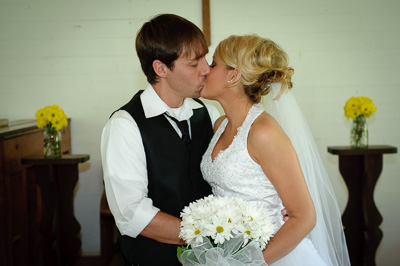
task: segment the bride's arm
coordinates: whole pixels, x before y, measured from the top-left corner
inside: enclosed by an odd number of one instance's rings
[[[284,256],[294,249],[297,245],[312,229],[315,225],[316,221],[315,209],[304,178],[301,169],[296,153],[289,139],[284,132],[276,122],[270,115],[263,113],[254,123],[250,131],[248,141],[248,149],[250,154],[255,161],[260,164],[266,175],[273,184],[282,200],[285,207],[290,215],[290,219],[286,222],[270,241],[263,253],[265,260],[269,264]]]

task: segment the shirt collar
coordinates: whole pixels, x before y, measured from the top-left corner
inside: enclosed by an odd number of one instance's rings
[[[175,118],[179,121],[186,120],[190,119],[193,114],[193,109],[201,108],[202,105],[190,98],[185,99],[181,107],[177,108],[170,108],[158,95],[150,83],[140,96],[140,97],[144,111],[145,117],[148,118],[154,117],[162,114],[166,112],[171,116]]]

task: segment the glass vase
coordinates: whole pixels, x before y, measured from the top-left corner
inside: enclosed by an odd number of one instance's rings
[[[57,130],[53,127],[46,126],[44,132],[43,138],[44,142],[44,157],[47,158],[57,158],[61,157],[61,132]]]
[[[367,148],[368,146],[368,129],[365,115],[361,115],[353,119],[353,124],[350,137],[350,144],[351,148]]]

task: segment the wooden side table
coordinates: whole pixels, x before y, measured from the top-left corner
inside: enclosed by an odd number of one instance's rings
[[[383,235],[379,227],[383,220],[375,204],[373,197],[374,189],[383,167],[383,154],[393,153],[397,153],[397,148],[392,146],[380,145],[373,145],[363,149],[354,149],[349,146],[344,146],[328,147],[328,153],[339,155],[339,169],[349,191],[349,197],[346,209],[342,217],[347,244],[352,266],[366,265],[370,266],[375,265],[375,257],[377,248],[382,239]]]
[[[85,154],[80,155],[64,155],[60,158],[48,159],[41,155],[34,155],[21,158],[21,164],[33,165],[27,169],[29,177],[34,177],[35,183],[31,190],[38,186],[40,191],[42,204],[39,204],[43,210],[32,210],[33,212],[37,211],[42,214],[39,218],[39,223],[38,228],[32,228],[33,244],[39,252],[37,258],[40,265],[74,265],[80,254],[81,248],[81,241],[79,237],[80,231],[80,225],[74,216],[73,203],[73,192],[79,177],[78,164],[89,160],[90,156]],[[36,193],[32,190],[32,194]]]

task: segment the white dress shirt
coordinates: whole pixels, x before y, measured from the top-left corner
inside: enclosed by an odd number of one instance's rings
[[[143,143],[138,126],[128,112],[121,110],[114,113],[112,117],[108,120],[103,130],[101,140],[101,153],[106,194],[109,207],[114,217],[117,226],[121,234],[136,237],[152,220],[159,210],[148,197],[148,185],[147,166]],[[146,118],[150,118],[167,112],[178,120],[188,120],[193,114],[193,110],[203,106],[192,99],[186,99],[181,107],[177,108],[170,108],[157,94],[150,84],[140,96]],[[210,115],[213,124],[220,115],[216,107],[206,104],[207,109]],[[175,122],[167,118],[176,131],[181,137],[181,133]]]

